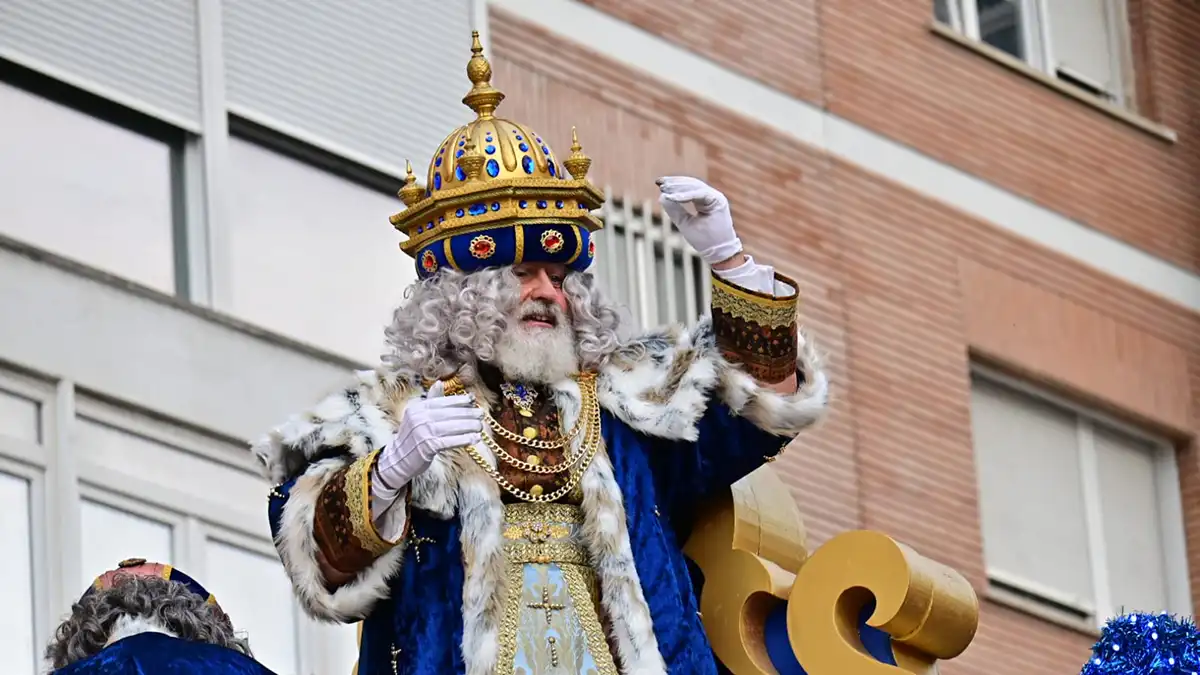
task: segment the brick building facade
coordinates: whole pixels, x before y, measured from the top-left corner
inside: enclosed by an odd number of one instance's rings
[[[1103,103],[936,24],[928,0],[881,3],[799,0],[771,4],[587,0],[595,14],[576,6],[561,18],[553,15],[563,3],[494,3],[488,27],[497,82],[509,95],[505,113],[560,135],[574,123],[596,159],[597,177],[640,199],[652,196],[654,176],[669,172],[701,175],[728,195],[747,250],[802,282],[803,316],[831,357],[836,403],[833,419],[780,463],[817,543],[842,530],[862,527],[883,530],[965,573],[982,599],[981,629],[972,647],[944,672],[1027,675],[1077,672],[1096,635],[1017,602],[1002,602],[989,589],[972,427],[971,369],[982,365],[1169,439],[1177,453],[1192,588],[1200,578],[1200,470],[1200,292],[1200,70],[1200,5],[1132,0],[1128,9],[1138,113]],[[784,129],[690,86],[691,54],[702,58],[707,68],[733,75],[896,143],[1064,221],[1104,234],[1187,282],[1173,298],[1127,279],[1084,250],[1055,249],[996,223],[1010,217],[986,195],[964,195],[978,204],[956,209],[953,182],[916,190],[874,163],[837,150],[836,140],[806,142]],[[1138,266],[1117,256],[1104,262]]]

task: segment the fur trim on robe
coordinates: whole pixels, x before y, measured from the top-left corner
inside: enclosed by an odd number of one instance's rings
[[[390,374],[363,370],[349,387],[326,398],[308,413],[291,419],[251,447],[271,480],[279,484],[301,474],[284,509],[283,524],[276,543],[304,607],[317,618],[349,621],[368,615],[375,602],[388,594],[388,580],[399,570],[404,548],[401,544],[375,562],[354,581],[330,593],[321,581],[312,532],[313,507],[325,480],[348,460],[330,458],[308,465],[334,447],[358,458],[384,445],[396,427],[405,402],[419,391],[412,383]],[[805,384],[796,394],[782,395],[761,386],[737,366],[726,361],[717,348],[707,320],[690,332],[678,327],[648,335],[623,348],[600,371],[596,387],[602,407],[639,432],[667,439],[696,441],[700,419],[714,394],[731,412],[774,434],[793,437],[820,418],[826,406],[827,382],[811,345],[801,336],[799,369]],[[411,482],[412,505],[443,519],[460,517],[464,571],[462,653],[469,675],[494,672],[499,630],[508,593],[501,531],[503,509],[498,486],[461,448],[441,453],[427,471]],[[582,481],[585,543],[596,565],[604,607],[611,621],[622,673],[653,675],[666,672],[632,554],[622,497],[606,453],[600,451]],[[571,428],[581,411],[580,392],[574,380],[553,386],[563,428]],[[494,468],[496,459],[482,443],[475,448]],[[469,382],[482,403],[489,398]]]
[[[115,620],[110,630],[105,646],[111,645],[123,639],[144,633],[158,633],[173,637],[179,637],[155,618],[141,615],[122,615]]]

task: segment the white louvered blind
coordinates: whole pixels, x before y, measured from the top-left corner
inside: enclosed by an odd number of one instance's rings
[[[464,70],[470,55],[470,9],[468,0],[441,0],[437,2],[400,2],[396,0],[357,0],[343,3],[281,0],[224,0],[223,9],[227,94],[231,111],[272,126],[301,130],[316,142],[330,144],[390,171],[399,171],[410,158],[419,172],[449,130],[471,118],[471,112],[459,101],[471,87]]]
[[[199,72],[195,0],[104,0],[3,0],[0,4],[0,56],[107,95],[125,99],[192,127],[198,126],[200,103]]]
[[[700,317],[709,314],[710,292],[708,267],[691,250],[669,220],[654,212],[650,202],[636,206],[628,199],[613,199],[610,191],[601,215],[606,227],[594,235],[598,257],[590,269],[611,298],[628,309],[627,319],[636,327],[650,329],[672,323],[681,323],[692,327]]]

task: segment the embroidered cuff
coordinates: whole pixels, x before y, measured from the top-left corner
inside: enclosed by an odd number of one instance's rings
[[[713,328],[718,347],[728,361],[742,364],[748,373],[761,382],[772,384],[780,382],[796,372],[798,353],[798,329],[796,317],[799,297],[796,282],[776,272],[775,277],[777,295],[747,290],[713,274],[712,303]]]
[[[404,539],[404,533],[394,541],[388,541],[380,535],[374,524],[370,506],[370,473],[380,452],[376,451],[359,459],[332,475],[320,493],[314,518],[314,535],[325,565],[331,568],[327,580],[335,583],[343,577],[355,575]],[[405,510],[409,508],[406,497]]]

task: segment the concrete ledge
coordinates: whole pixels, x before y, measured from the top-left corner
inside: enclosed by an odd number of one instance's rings
[[[0,238],[0,342],[4,358],[18,367],[55,379],[67,379],[103,395],[235,439],[250,440],[313,402],[361,366],[216,313],[27,246],[7,238]]]

